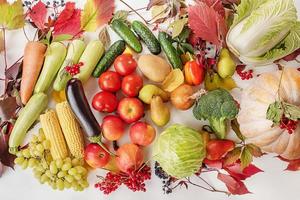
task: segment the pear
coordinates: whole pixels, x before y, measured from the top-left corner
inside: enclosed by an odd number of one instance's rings
[[[139,95],[139,99],[143,101],[144,103],[149,104],[150,104],[151,100],[153,96],[159,96],[161,97],[163,101],[168,101],[170,96],[168,92],[166,92],[157,86],[152,84],[145,84],[141,90],[140,89]]]
[[[236,65],[234,61],[230,55],[229,51],[225,48],[224,47],[221,51],[219,60],[217,64],[217,71],[220,76],[220,77],[225,78],[231,77],[234,73],[236,69]]]
[[[151,99],[150,108],[150,112],[152,121],[158,126],[163,126],[167,124],[169,122],[170,118],[170,113],[169,109],[164,103],[161,97],[159,96],[155,96]]]

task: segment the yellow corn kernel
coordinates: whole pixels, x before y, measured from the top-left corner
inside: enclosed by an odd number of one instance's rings
[[[84,156],[84,141],[82,132],[78,123],[67,101],[62,102],[56,105],[56,110],[63,133],[70,151],[70,152],[74,157],[79,158],[83,158]]]
[[[68,155],[68,151],[66,143],[60,126],[58,118],[54,110],[49,110],[44,114],[40,115],[40,119],[43,130],[46,137],[50,142],[51,146],[50,150],[52,155],[53,159],[63,159],[67,157]]]

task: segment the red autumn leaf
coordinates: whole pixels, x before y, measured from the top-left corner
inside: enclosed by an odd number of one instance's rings
[[[0,126],[0,161],[3,165],[8,166],[12,168],[13,168],[14,164],[14,162],[15,156],[9,153],[8,150],[8,145],[9,137],[11,133],[13,127],[12,123],[11,123],[7,121],[5,122],[3,122]]]
[[[222,169],[223,165],[223,161],[221,160],[210,160],[206,158],[205,158],[203,162],[206,166],[211,168]]]
[[[198,4],[200,2],[202,2],[209,6],[210,7],[211,7],[218,12],[221,16],[225,16],[225,10],[221,0],[197,0]]]
[[[207,153],[206,157],[211,160],[218,160],[225,156],[228,152],[233,150],[235,146],[235,144],[232,140],[228,140],[224,139],[225,140],[217,139],[212,139],[207,143],[206,148]]]
[[[45,22],[47,14],[47,9],[45,4],[41,1],[40,1],[36,4],[35,4],[29,12],[29,17],[35,25],[37,28],[41,30],[45,28]]]
[[[75,37],[79,37],[81,33],[81,23],[80,25],[81,10],[75,8],[75,3],[73,2],[67,2],[65,7],[63,11],[60,14],[54,25],[54,31],[53,35],[55,36],[63,34],[67,34],[71,35]]]
[[[223,34],[225,25],[223,24],[225,20],[221,20],[220,15],[211,7],[210,7],[204,3],[200,2],[198,4],[194,6],[190,6],[188,9],[189,19],[189,26],[195,34],[198,38],[199,37],[204,40],[211,42],[216,45],[221,45],[223,41],[219,38],[224,38],[225,36],[224,34],[222,37],[219,35]]]
[[[298,160],[294,160],[290,161],[286,169],[284,170],[291,171],[296,171],[300,170],[300,159],[296,159]]]
[[[224,171],[225,169],[230,175],[236,179],[240,180],[244,180],[250,177],[255,174],[263,171],[254,165],[252,164],[249,165],[242,170],[241,163],[239,162],[237,162],[233,164],[228,166],[224,167]]]
[[[243,182],[239,180],[238,180],[233,177],[232,176],[220,173],[219,172],[217,178],[223,182],[226,186],[228,190],[231,194],[237,195],[241,195],[245,194],[250,193]]]
[[[282,59],[286,61],[291,61],[295,60],[298,56],[299,54],[300,56],[300,47],[299,49],[288,55],[283,58]]]

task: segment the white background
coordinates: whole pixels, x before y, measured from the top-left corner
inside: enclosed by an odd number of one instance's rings
[[[252,194],[248,194],[243,196],[232,196],[228,197],[222,194],[214,193],[190,186],[188,190],[183,189],[175,191],[169,195],[164,195],[161,186],[161,182],[153,174],[152,180],[147,182],[147,193],[142,192],[134,193],[130,191],[125,187],[121,187],[115,192],[108,196],[104,196],[100,191],[94,189],[93,185],[96,181],[95,174],[103,174],[103,170],[95,170],[89,174],[90,187],[83,192],[65,191],[53,191],[49,186],[40,184],[33,176],[31,170],[22,170],[18,167],[14,170],[6,168],[4,173],[0,180],[0,200],[7,200],[26,199],[35,200],[47,199],[66,200],[78,200],[87,199],[92,200],[96,199],[115,200],[138,200],[143,199],[148,200],[152,199],[175,200],[192,200],[196,199],[215,200],[221,200],[228,199],[233,200],[237,199],[244,200],[271,200],[294,199],[300,199],[300,172],[294,172],[284,171],[286,164],[273,157],[275,155],[268,155],[259,159],[255,159],[255,164],[265,171],[263,173],[259,173],[247,180],[245,182]],[[17,58],[23,54],[23,50],[26,40],[22,31],[12,31],[7,34],[8,60],[9,64],[13,63]],[[197,129],[201,127],[198,121],[194,120],[190,112],[181,112],[172,110],[172,117],[170,124],[175,122],[185,124]],[[91,79],[84,85],[89,99],[99,90],[95,80]],[[216,174],[212,174],[205,178],[218,189],[225,189],[224,184],[215,179]],[[148,0],[126,0],[135,8],[140,8],[146,6]],[[3,77],[4,63],[1,54],[0,63],[0,77]],[[97,33],[93,33],[86,36],[86,41],[97,38]],[[30,27],[26,27],[26,31],[32,39],[33,31]],[[116,0],[118,9],[126,8]],[[298,9],[300,12],[300,0],[295,0]],[[78,7],[83,5],[84,1],[78,1]],[[100,114],[95,112],[99,122],[101,118]],[[0,86],[0,91],[2,95],[3,86]],[[118,38],[113,34],[112,39]],[[248,84],[244,80],[242,84]],[[271,66],[268,70],[273,69]]]

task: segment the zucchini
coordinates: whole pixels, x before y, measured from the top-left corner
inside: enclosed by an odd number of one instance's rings
[[[142,52],[142,46],[139,40],[136,36],[124,22],[120,20],[116,19],[117,20],[113,20],[113,21],[111,24],[113,30],[127,43],[129,47],[131,47],[134,51],[138,53]]]
[[[135,33],[141,38],[148,48],[151,53],[156,55],[160,54],[161,51],[161,47],[159,42],[155,36],[152,32],[146,25],[141,22],[136,20],[132,22],[132,27]]]
[[[95,40],[90,42],[89,43],[85,50],[80,58],[79,62],[81,62],[84,64],[83,65],[80,69],[80,73],[74,76],[74,77],[79,79],[83,82],[86,82],[89,78],[93,72],[99,60],[100,60],[104,53],[104,47],[103,43],[99,40]]]
[[[65,68],[66,66],[78,63],[79,59],[83,52],[86,46],[84,42],[81,40],[74,40],[69,44],[68,48],[67,55],[58,73],[53,85],[53,89],[57,91],[59,91],[63,90],[66,86],[67,82],[72,78],[70,74],[65,72]]]
[[[38,79],[38,80],[35,86],[34,93],[40,93],[42,92],[47,93],[48,90],[50,86],[61,66],[65,58],[66,54],[66,48],[62,43],[56,42],[52,42],[54,43],[51,43],[47,50],[45,59],[43,67]]]
[[[177,68],[182,69],[183,65],[181,60],[180,57],[180,56],[172,44],[171,39],[170,41],[169,36],[167,33],[163,32],[159,32],[158,39],[160,43],[162,48],[168,59],[174,70],[175,69]]]
[[[105,54],[101,59],[97,65],[97,66],[94,71],[93,74],[94,77],[98,77],[110,67],[113,63],[116,58],[117,57],[123,53],[126,47],[125,43],[123,40],[119,40],[112,44],[108,50]]]
[[[20,145],[21,145],[25,137],[27,132],[29,129],[39,117],[39,116],[47,107],[48,103],[48,99],[46,94],[42,93],[37,93],[32,96],[29,100],[25,107],[21,110],[19,115],[15,123],[11,134],[9,138],[9,152],[13,154],[16,154]]]

